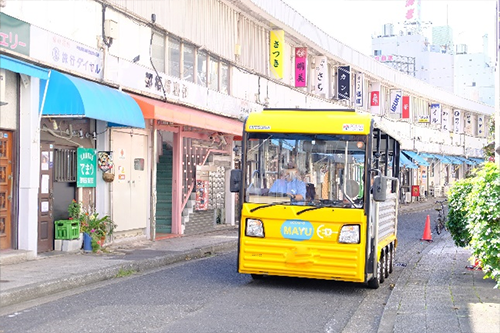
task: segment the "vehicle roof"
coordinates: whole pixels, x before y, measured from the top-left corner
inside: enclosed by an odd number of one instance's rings
[[[372,116],[349,109],[265,109],[261,112],[251,113],[246,120],[245,125],[245,131],[250,132],[269,132],[292,133],[310,133],[350,135],[354,134],[363,135],[369,134],[372,120]]]

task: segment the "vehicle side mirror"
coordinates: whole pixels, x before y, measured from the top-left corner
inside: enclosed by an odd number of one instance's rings
[[[386,200],[387,190],[387,180],[385,177],[381,176],[376,176],[374,177],[373,188],[373,199],[377,202],[382,202]]]
[[[242,170],[240,169],[232,169],[230,175],[230,192],[239,192],[241,187],[241,182]]]

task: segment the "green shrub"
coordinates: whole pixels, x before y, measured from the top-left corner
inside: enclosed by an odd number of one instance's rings
[[[466,178],[455,183],[450,189],[448,196],[448,216],[446,224],[447,229],[449,230],[454,241],[457,246],[462,247],[468,246],[471,240],[471,236],[467,227],[468,224],[467,215],[468,210],[467,205],[468,202],[467,197],[471,193],[473,185],[471,178]]]
[[[449,192],[450,210],[448,227],[457,246],[469,246],[474,256],[481,261],[485,277],[494,279],[497,283],[495,287],[500,287],[500,169],[493,163],[485,163],[480,169],[476,170],[472,177],[456,183]]]

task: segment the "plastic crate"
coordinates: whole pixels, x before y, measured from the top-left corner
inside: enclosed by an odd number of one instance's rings
[[[64,240],[77,239],[79,238],[80,230],[80,221],[78,220],[59,220],[54,222],[55,224],[55,239],[62,239]]]

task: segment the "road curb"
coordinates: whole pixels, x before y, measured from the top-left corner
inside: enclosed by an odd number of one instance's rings
[[[73,276],[66,278],[52,280],[12,289],[0,293],[0,307],[4,307],[12,305],[76,288],[115,278],[121,270],[131,270],[139,272],[144,272],[183,261],[202,258],[211,255],[223,253],[236,249],[237,244],[237,240],[233,240],[218,244],[205,246],[187,251],[172,254],[172,253],[152,258],[143,259],[128,263],[123,263],[117,264],[104,268],[92,270],[82,275]]]

